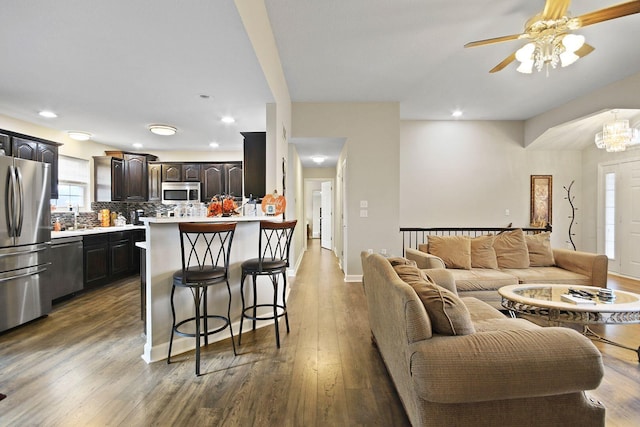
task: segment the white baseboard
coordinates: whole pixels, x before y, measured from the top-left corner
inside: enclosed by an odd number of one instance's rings
[[[361,282],[362,280],[362,275],[345,275],[345,277],[344,281],[347,282]]]

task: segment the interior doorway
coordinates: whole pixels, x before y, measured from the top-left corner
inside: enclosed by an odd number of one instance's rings
[[[304,191],[305,204],[305,213],[308,239],[319,239],[321,247],[325,249],[334,250],[334,225],[333,221],[334,211],[334,195],[333,191],[334,179],[324,178],[308,178],[304,180],[305,192]]]

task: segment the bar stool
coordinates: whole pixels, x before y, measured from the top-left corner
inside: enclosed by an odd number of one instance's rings
[[[266,221],[262,220],[260,226],[258,257],[244,261],[241,266],[242,272],[241,283],[242,312],[238,342],[241,345],[243,322],[245,318],[252,320],[254,331],[256,327],[256,320],[274,320],[277,347],[280,349],[279,318],[284,316],[288,333],[290,331],[285,297],[287,281],[286,270],[289,265],[289,255],[290,245],[297,220],[278,222]],[[273,287],[273,303],[257,303],[256,277],[264,275],[269,276]],[[244,288],[245,279],[250,274],[253,279],[253,304],[249,306],[245,305]],[[280,274],[283,278],[282,295],[282,301],[278,303],[278,287]],[[273,313],[257,315],[257,308],[268,307],[272,309]]]
[[[173,275],[173,283],[171,293],[171,308],[173,320],[167,363],[171,363],[170,360],[174,333],[183,336],[196,338],[196,375],[200,376],[200,348],[201,338],[204,337],[205,345],[208,345],[208,336],[221,331],[229,326],[234,355],[236,351],[230,315],[231,301],[231,291],[228,279],[229,255],[236,226],[236,223],[180,223],[179,226],[182,261],[182,269],[177,271]],[[221,283],[226,283],[229,297],[226,316],[222,315],[209,315],[207,307],[207,292],[209,287]],[[195,309],[195,316],[176,322],[176,315],[174,301],[174,295],[177,287],[188,288],[192,293]],[[182,331],[178,328],[188,323],[195,323],[195,333]],[[209,319],[222,320],[222,325],[210,330],[208,326]]]

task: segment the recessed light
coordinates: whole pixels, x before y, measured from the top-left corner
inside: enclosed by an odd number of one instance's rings
[[[140,143],[134,143],[132,144],[134,148],[138,149],[143,148],[143,145]]]
[[[212,142],[208,145],[213,148],[218,148],[219,146],[220,145],[216,142]]]
[[[73,139],[79,141],[86,141],[90,139],[91,139],[92,135],[90,133],[79,131],[68,131],[68,136]]]
[[[44,110],[39,112],[39,115],[43,117],[50,118],[56,118],[58,117],[57,114],[51,111],[48,111]]]
[[[235,122],[235,119],[233,117],[229,116],[225,116],[221,118],[222,123],[231,124]]]
[[[327,159],[323,156],[317,155],[311,157],[311,160],[317,164],[320,164],[322,163]]]
[[[456,117],[461,117],[463,113],[461,110],[455,110],[452,112],[452,116],[458,118]]]
[[[177,131],[177,128],[176,128],[172,126],[159,124],[153,124],[148,127],[151,132],[158,135],[166,136],[170,136],[174,135]]]

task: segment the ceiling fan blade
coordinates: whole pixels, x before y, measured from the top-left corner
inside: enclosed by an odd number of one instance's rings
[[[571,0],[547,0],[544,7],[542,14],[542,18],[546,20],[556,20],[566,15],[566,13],[570,5]]]
[[[464,45],[465,48],[485,45],[497,43],[524,38],[528,37],[527,34],[515,34],[511,35],[482,40],[470,42]]]
[[[594,47],[590,45],[585,43],[581,48],[576,51],[575,52],[576,55],[582,58],[583,57],[594,51],[595,49]]]
[[[494,73],[500,71],[516,59],[515,52],[514,52],[493,68],[488,72],[490,73]]]
[[[580,27],[584,27],[590,25],[605,21],[622,17],[633,14],[640,13],[640,0],[635,0],[595,11],[584,14],[576,18],[580,24]]]

